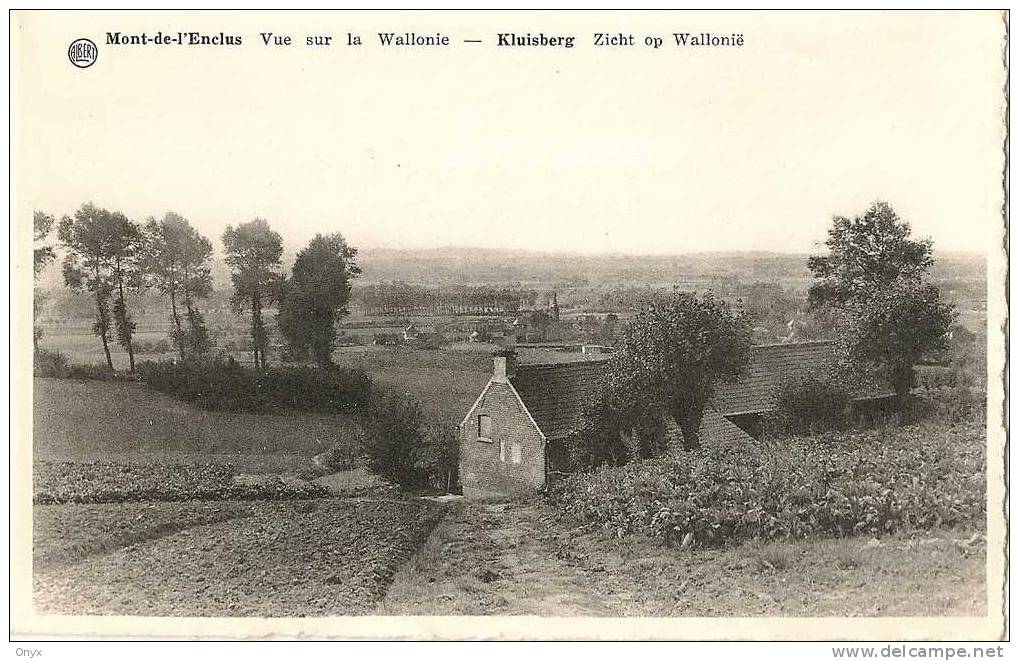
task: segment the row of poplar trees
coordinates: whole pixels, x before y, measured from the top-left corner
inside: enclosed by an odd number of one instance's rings
[[[162,219],[150,218],[138,224],[121,213],[86,203],[57,224],[57,237],[66,254],[62,265],[65,284],[73,290],[89,292],[95,303],[94,334],[101,340],[108,367],[114,369],[109,345],[115,339],[128,354],[130,372],[135,370],[133,337],[136,326],[128,306],[128,292],[156,289],[169,303],[171,328],[169,335],[182,360],[207,354],[213,345],[198,303],[211,294],[213,285],[210,266],[213,244],[178,213],[168,211]],[[249,312],[254,366],[265,369],[269,341],[263,313],[275,305],[279,309],[278,324],[291,356],[298,359],[313,358],[322,367],[330,366],[338,318],[347,311],[352,279],[359,275],[355,248],[348,246],[341,234],[318,235],[297,256],[290,279],[282,273],[282,237],[262,218],[235,226],[228,225],[222,236],[225,260],[230,269],[233,289],[230,305],[237,314]],[[35,226],[47,228],[53,224],[52,217],[36,211]]]

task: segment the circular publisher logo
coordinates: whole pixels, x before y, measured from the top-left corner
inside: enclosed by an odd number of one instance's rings
[[[68,50],[68,58],[73,65],[80,68],[86,68],[95,63],[98,53],[95,43],[86,38],[79,38],[71,43]]]

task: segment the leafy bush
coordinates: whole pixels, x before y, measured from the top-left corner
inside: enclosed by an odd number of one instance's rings
[[[337,443],[315,457],[315,462],[318,466],[318,474],[326,474],[349,470],[364,464],[363,451],[363,442],[359,441],[353,442],[348,442]]]
[[[34,353],[33,373],[35,377],[107,381],[138,381],[137,375],[110,370],[106,365],[98,364],[83,364],[71,365],[65,355],[59,352],[42,349],[36,349]]]
[[[733,541],[888,533],[898,529],[920,529],[982,522],[985,516],[985,434],[982,425],[970,424],[951,427],[917,426],[882,432],[829,433],[813,438],[794,438],[777,445],[749,441],[687,452],[572,476],[550,486],[549,503],[563,516],[599,524],[616,535],[645,534],[672,543],[718,545]]]
[[[456,485],[459,443],[453,429],[447,425],[426,422],[419,403],[389,388],[377,388],[362,418],[362,426],[365,433],[362,451],[367,469],[404,487],[419,488],[427,486],[443,489]]]
[[[329,413],[348,413],[356,411],[368,403],[371,391],[371,382],[366,373],[361,370],[333,367],[329,369],[319,369],[308,367],[276,367],[263,371],[246,368],[230,359],[216,360],[144,363],[138,368],[146,384],[151,388],[211,410],[258,412],[270,412],[283,409]]]
[[[33,503],[38,504],[126,502],[137,501],[232,500],[291,499],[317,498],[326,495],[326,491],[317,485],[288,483],[277,477],[250,484],[238,484],[233,481],[235,470],[232,466],[223,464],[122,464],[99,461],[83,463],[42,461],[34,464]]]
[[[811,433],[838,429],[844,426],[848,418],[851,401],[849,393],[843,386],[826,378],[813,376],[807,376],[782,383],[778,388],[775,421],[782,430],[795,433]]]
[[[128,372],[119,372],[111,370],[105,365],[101,364],[78,364],[70,367],[66,378],[83,380],[132,382],[140,379],[137,373],[133,374]]]
[[[423,435],[423,441],[417,455],[415,466],[430,486],[446,491],[451,490],[458,482],[459,442],[454,428],[446,424],[429,424],[425,429]]]
[[[33,371],[34,376],[40,377],[61,378],[67,378],[70,369],[67,357],[62,352],[36,348],[34,352]]]
[[[162,354],[171,352],[173,349],[167,339],[163,338],[158,340],[151,341],[141,340],[134,340],[133,345],[136,354]]]
[[[917,368],[917,383],[915,404],[918,410],[913,414],[929,419],[950,423],[955,423],[967,420],[981,421],[986,417],[986,380],[982,375],[974,374],[974,370],[963,364],[954,361],[949,367],[923,366]],[[973,360],[983,365],[983,356]]]
[[[379,388],[373,394],[369,409],[362,422],[365,433],[365,448],[366,467],[371,471],[403,486],[419,486],[424,482],[422,473],[416,465],[418,452],[423,444],[423,416],[419,403],[387,388]]]

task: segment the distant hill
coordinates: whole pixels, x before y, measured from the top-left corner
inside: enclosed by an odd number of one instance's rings
[[[365,249],[359,253],[365,281],[392,280],[450,285],[461,284],[523,284],[606,285],[655,284],[721,277],[772,279],[807,278],[806,255],[754,252],[699,253],[682,255],[638,255],[606,254],[594,255],[460,247],[426,250]]]
[[[470,284],[535,283],[577,285],[618,285],[674,283],[718,278],[743,280],[784,281],[809,280],[811,275],[806,265],[808,254],[764,252],[711,252],[670,255],[578,254],[461,247],[445,247],[427,250],[366,249],[358,253],[364,281],[397,280],[427,284]],[[934,279],[955,278],[985,280],[985,259],[979,255],[947,252],[938,254],[933,273]]]
[[[432,286],[449,286],[473,284],[519,285],[534,287],[616,287],[634,285],[686,284],[736,280],[742,282],[771,281],[795,288],[806,287],[811,277],[806,265],[808,255],[759,251],[749,252],[713,252],[670,255],[579,254],[462,247],[445,247],[423,250],[368,248],[359,250],[358,260],[363,272],[358,282],[401,281]],[[938,254],[932,274],[936,281],[967,282],[978,288],[986,279],[986,260],[980,255],[947,252]],[[37,279],[41,288],[51,290],[64,289],[59,264],[53,264]],[[229,270],[218,254],[213,263],[215,288],[223,292],[230,288]],[[293,260],[293,253],[288,251],[283,261],[287,269]]]

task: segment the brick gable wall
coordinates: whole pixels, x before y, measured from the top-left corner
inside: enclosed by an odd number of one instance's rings
[[[516,394],[508,383],[492,382],[459,429],[460,459],[460,478],[464,496],[475,499],[508,496],[533,496],[545,483],[545,448],[544,439],[522,406]],[[490,441],[478,440],[478,417],[482,415],[489,415],[492,429]],[[514,446],[519,448],[520,464],[512,463]]]

